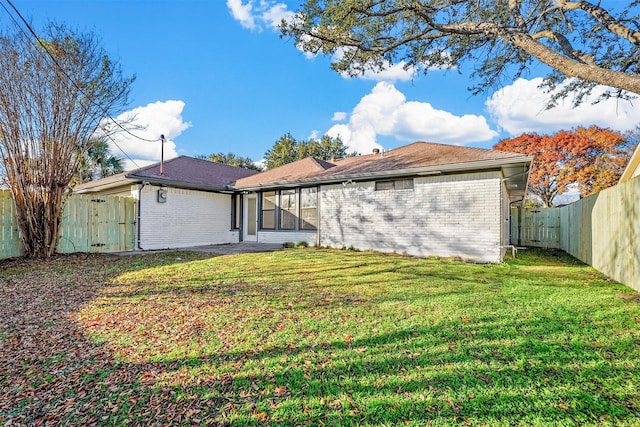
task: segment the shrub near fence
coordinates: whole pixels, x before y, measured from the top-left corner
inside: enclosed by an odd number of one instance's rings
[[[127,197],[79,195],[73,194],[65,200],[59,231],[60,235],[56,249],[56,253],[93,252],[101,253],[133,250],[135,242],[135,199]],[[24,248],[20,239],[13,201],[9,191],[0,191],[0,233],[2,240],[0,247],[0,259],[20,256],[24,254]]]
[[[512,244],[524,243],[522,238],[531,235],[544,235],[551,225],[549,218],[559,218],[559,242],[558,247],[617,281],[640,291],[640,176],[568,205],[558,208],[512,211]],[[532,220],[526,223],[533,228],[528,231],[525,226],[517,227],[518,222],[523,225],[522,219],[527,215],[532,215]],[[546,247],[554,247],[540,242],[526,241],[527,246]]]

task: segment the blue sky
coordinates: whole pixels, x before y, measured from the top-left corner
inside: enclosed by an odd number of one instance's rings
[[[586,103],[578,109],[571,109],[570,103],[550,111],[544,111],[546,95],[536,88],[545,69],[541,66],[525,79],[509,83],[494,92],[473,96],[465,89],[472,85],[466,72],[434,70],[427,75],[412,75],[397,67],[378,75],[368,75],[361,78],[346,78],[330,70],[330,58],[305,56],[290,40],[282,39],[274,25],[296,8],[298,1],[244,0],[183,1],[13,0],[15,5],[37,28],[48,21],[64,23],[76,29],[96,33],[111,57],[118,60],[126,74],[136,74],[129,111],[122,115],[135,113],[137,123],[146,128],[135,132],[148,139],[156,139],[163,133],[169,140],[165,147],[166,157],[227,152],[260,160],[277,139],[289,131],[297,140],[339,134],[350,148],[366,154],[375,146],[388,150],[418,140],[489,148],[501,139],[533,131],[545,133],[577,126],[594,124],[622,131],[630,129],[640,122],[640,110],[625,102],[607,101],[594,106]],[[121,135],[117,140],[138,167],[160,159],[160,145]],[[0,9],[0,25],[7,29],[11,24],[4,10]]]

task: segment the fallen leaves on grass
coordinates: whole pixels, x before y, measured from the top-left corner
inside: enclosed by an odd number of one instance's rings
[[[593,286],[576,286],[584,281],[583,266],[577,274],[555,261],[553,269],[563,269],[562,282],[526,266],[480,266],[370,254],[304,250],[293,252],[200,260],[204,255],[163,254],[124,258],[74,255],[45,261],[21,260],[0,265],[0,424],[11,425],[415,425],[500,424],[592,424],[616,422],[631,425],[638,413],[637,392],[629,386],[638,377],[637,304],[616,297],[623,291],[593,274]]]

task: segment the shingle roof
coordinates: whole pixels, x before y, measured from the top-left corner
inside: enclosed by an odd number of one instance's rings
[[[235,184],[236,187],[243,187],[259,185],[264,185],[279,182],[295,181],[316,176],[317,174],[335,166],[334,164],[311,157],[309,157],[254,175],[238,179]]]
[[[127,177],[132,178],[166,180],[178,181],[190,184],[215,185],[223,187],[234,183],[237,179],[257,174],[257,171],[241,168],[186,156],[181,156],[164,162],[164,174],[160,175],[160,165],[159,163],[128,172]]]
[[[236,182],[236,188],[250,187],[308,179],[323,180],[329,180],[334,177],[348,177],[353,175],[391,173],[396,171],[453,165],[463,166],[467,163],[474,164],[484,161],[516,160],[521,159],[525,161],[528,157],[521,154],[479,148],[455,146],[425,142],[417,142],[382,153],[364,155],[342,159],[330,163],[308,158],[246,178],[240,179]],[[317,166],[313,167],[312,161],[316,162]]]
[[[411,144],[379,154],[371,154],[343,159],[336,161],[336,167],[319,176],[359,174],[370,172],[377,172],[417,168],[474,162],[485,160],[496,160],[522,157],[521,154],[478,148],[456,146],[424,142],[416,142]]]
[[[158,163],[102,179],[92,181],[76,186],[73,191],[80,192],[92,192],[111,187],[122,185],[132,181],[137,182],[146,181],[156,184],[170,185],[185,188],[215,191],[228,189],[237,179],[257,174],[257,171],[231,166],[186,156],[181,156],[164,162],[164,174],[160,175],[160,163]]]

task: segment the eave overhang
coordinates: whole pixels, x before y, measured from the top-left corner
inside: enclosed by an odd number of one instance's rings
[[[516,169],[520,172],[529,169],[533,158],[529,156],[520,156],[515,158],[484,160],[431,166],[380,171],[333,175],[308,178],[243,186],[233,186],[238,191],[257,191],[287,187],[298,187],[311,185],[332,184],[340,183],[351,180],[353,182],[410,176],[428,176],[446,174],[493,170],[502,170],[506,178],[512,169]],[[528,173],[524,173],[522,180],[525,184],[521,186],[525,189]]]
[[[233,188],[229,185],[213,185],[198,183],[190,183],[177,180],[154,177],[142,177],[132,174],[130,175],[118,176],[118,179],[109,180],[109,178],[105,178],[95,185],[88,183],[83,184],[81,188],[73,191],[79,194],[94,193],[103,191],[127,185],[132,185],[146,183],[151,185],[172,187],[193,190],[209,192],[229,193],[233,193]]]

